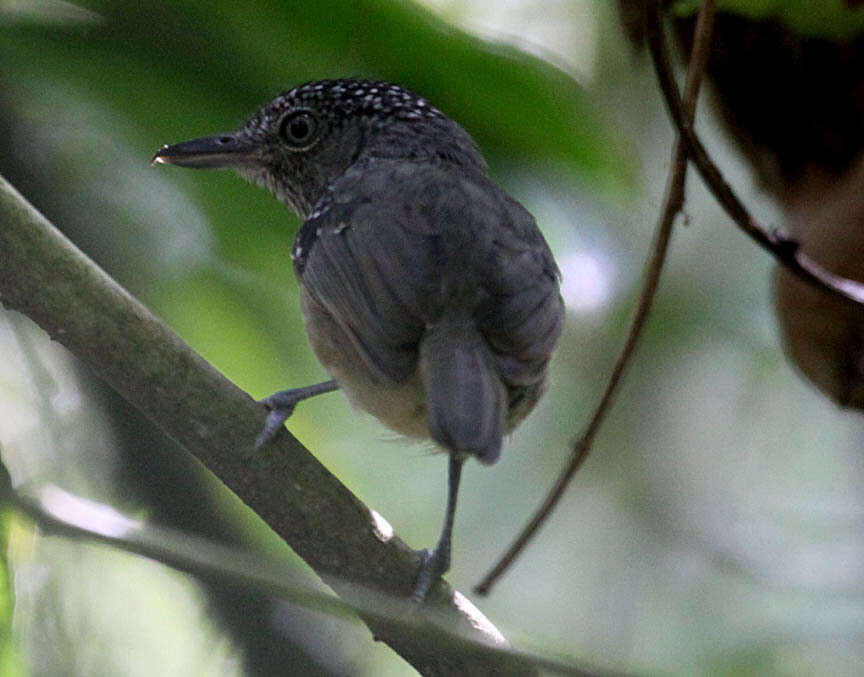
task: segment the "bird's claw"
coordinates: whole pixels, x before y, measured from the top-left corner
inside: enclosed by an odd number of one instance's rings
[[[270,410],[269,411],[264,427],[256,439],[254,447],[256,451],[270,442],[282,428],[287,420],[293,413],[298,403],[303,398],[293,397],[288,393],[292,391],[280,391],[258,401]]]
[[[421,562],[419,570],[415,581],[415,585],[412,593],[411,600],[416,603],[423,603],[432,587],[443,575],[449,568],[449,557],[445,557],[437,548],[433,552],[425,548],[419,551]]]
[[[283,426],[293,411],[293,407],[290,411],[286,411],[277,409],[273,409],[269,412],[263,428],[256,439],[254,446],[256,450],[261,448],[271,441]]]
[[[279,391],[259,401],[270,410],[263,429],[257,438],[253,450],[258,450],[272,440],[283,426],[286,421],[293,413],[298,403],[304,400],[317,395],[337,390],[339,387],[336,381],[332,380],[304,387]]]

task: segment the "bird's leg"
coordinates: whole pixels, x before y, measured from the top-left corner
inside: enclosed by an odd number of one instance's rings
[[[422,602],[432,586],[450,568],[451,540],[458,492],[464,456],[452,453],[449,458],[448,497],[444,523],[438,543],[433,552],[426,550],[422,552],[423,561],[415,583],[412,599],[417,602]]]
[[[279,391],[259,401],[270,410],[263,429],[256,440],[255,449],[260,448],[269,442],[277,433],[292,414],[297,404],[302,401],[317,395],[337,390],[339,386],[335,380],[328,381],[304,387]]]

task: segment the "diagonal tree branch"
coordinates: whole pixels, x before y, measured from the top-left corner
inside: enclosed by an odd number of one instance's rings
[[[150,558],[199,577],[235,586],[240,585],[328,615],[358,622],[357,616],[363,614],[385,621],[394,621],[430,634],[434,643],[440,647],[472,652],[512,653],[512,649],[477,644],[474,640],[455,634],[442,624],[431,626],[414,612],[415,605],[411,600],[384,595],[379,591],[358,592],[357,601],[349,603],[329,593],[308,589],[286,581],[284,563],[249,551],[221,544],[202,537],[148,524],[121,514],[109,507],[68,493],[53,485],[42,485],[38,491],[22,494],[14,490],[6,469],[0,463],[0,507],[9,506],[33,521],[44,533],[74,539],[87,539]],[[589,673],[556,660],[525,653],[516,653],[515,658],[528,666],[571,677],[587,677]]]
[[[594,440],[613,404],[627,367],[630,363],[654,301],[665,261],[676,215],[682,209],[687,165],[686,151],[680,136],[675,139],[664,201],[655,230],[654,240],[647,263],[642,287],[626,338],[600,401],[583,433],[574,443],[567,463],[541,505],[505,553],[473,590],[485,596],[525,548],[548,518],[564,494],[572,479],[590,453]],[[687,75],[683,113],[688,121],[693,119],[698,98],[698,93],[708,56],[715,8],[713,0],[704,0],[699,13]]]
[[[689,156],[711,192],[736,224],[752,239],[777,259],[779,263],[801,279],[835,296],[864,306],[864,284],[833,274],[808,257],[800,250],[798,242],[775,230],[767,230],[755,220],[727,182],[709,155],[693,128],[693,124],[684,111],[665,44],[662,18],[663,0],[648,0],[646,4],[647,32],[646,37],[663,96],[674,124],[685,145]]]
[[[372,512],[285,430],[257,455],[249,454],[267,411],[219,373],[77,249],[0,176],[0,303],[27,315],[189,451],[268,524],[344,599],[352,604],[355,589],[380,589],[392,596],[409,597],[420,558],[398,538],[378,514]],[[483,645],[508,646],[505,638],[462,596],[443,583],[433,589],[427,605],[416,605],[415,612],[422,622],[413,627],[372,617],[363,617],[375,637],[386,643],[423,675],[524,675],[536,672],[510,654],[483,652]],[[417,629],[434,621],[472,641],[470,652],[436,644],[434,634]]]

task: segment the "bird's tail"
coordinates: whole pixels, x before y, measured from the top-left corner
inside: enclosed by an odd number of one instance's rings
[[[451,320],[447,319],[428,328],[420,346],[420,361],[426,396],[428,425],[434,440],[452,452],[463,452],[475,455],[486,464],[494,463],[499,456],[504,432],[507,401],[506,389],[493,369],[491,355],[477,329],[470,320]]]

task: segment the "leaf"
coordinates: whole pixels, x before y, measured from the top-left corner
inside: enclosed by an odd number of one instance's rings
[[[355,75],[392,80],[421,92],[437,106],[469,128],[485,151],[520,164],[544,166],[550,161],[568,166],[607,186],[627,184],[630,172],[622,144],[604,125],[588,94],[570,77],[544,61],[507,46],[487,42],[456,29],[430,11],[415,4],[383,0],[363,0],[214,2],[205,6],[188,0],[173,2],[131,3],[117,0],[83,3],[103,21],[78,29],[39,26],[0,26],[0,54],[6,67],[35,79],[59,78],[82,87],[137,124],[142,132],[186,135],[229,128],[282,89],[309,79]]]

